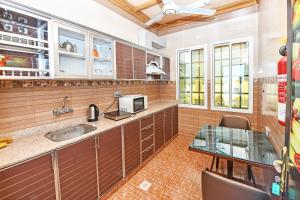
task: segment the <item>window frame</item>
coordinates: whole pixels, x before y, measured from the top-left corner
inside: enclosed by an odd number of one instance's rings
[[[214,43],[211,43],[210,48],[211,46],[211,98],[211,110],[218,111],[231,112],[252,114],[253,112],[253,94],[254,86],[253,82],[254,62],[254,54],[253,37],[247,37],[243,38],[229,40],[226,40]],[[249,46],[248,53],[249,51],[249,92],[248,90],[249,96],[249,105],[248,109],[244,109],[232,108],[232,44],[238,43],[242,43],[243,42],[248,42]],[[215,70],[214,47],[223,45],[225,44],[229,44],[230,46],[229,56],[230,56],[229,62],[230,66],[229,79],[229,99],[230,107],[228,108],[215,106],[215,79],[214,81],[215,75]]]
[[[176,49],[176,98],[179,103],[178,106],[181,107],[186,108],[205,109],[207,110],[208,108],[208,102],[207,97],[208,97],[207,93],[208,85],[207,86],[208,78],[208,45],[198,45],[196,46],[188,47]],[[204,105],[193,105],[191,101],[190,104],[183,104],[179,102],[180,94],[180,86],[179,67],[179,52],[184,51],[188,51],[190,55],[190,64],[192,69],[192,54],[191,54],[193,50],[200,50],[198,49],[203,49],[204,63],[204,70],[203,68],[204,74]],[[190,76],[191,88],[192,86],[192,76]],[[192,98],[192,91],[191,93],[191,100]],[[191,68],[191,72],[192,74],[192,70]]]

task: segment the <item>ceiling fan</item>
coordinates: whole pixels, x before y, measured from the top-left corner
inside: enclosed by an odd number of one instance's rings
[[[210,0],[202,0],[192,4],[185,6],[177,6],[173,0],[162,0],[163,6],[160,14],[159,14],[155,16],[145,23],[145,25],[149,26],[154,23],[157,22],[158,22],[166,15],[188,14],[195,15],[206,15],[210,16],[215,14],[216,10],[214,9],[210,9],[200,8],[210,3]]]

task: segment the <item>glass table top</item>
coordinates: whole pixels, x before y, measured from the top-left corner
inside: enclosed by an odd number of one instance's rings
[[[190,146],[190,150],[199,151],[205,153],[222,157],[229,157],[233,159],[237,159],[249,163],[256,163],[259,165],[273,166],[273,161],[280,159],[276,152],[274,148],[268,139],[265,134],[257,132],[250,130],[237,129],[217,126],[209,125],[204,125],[201,129],[197,136],[194,139]]]

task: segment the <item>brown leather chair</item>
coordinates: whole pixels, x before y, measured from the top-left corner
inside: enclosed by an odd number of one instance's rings
[[[241,129],[250,130],[252,129],[251,124],[248,118],[242,116],[228,115],[224,115],[220,118],[219,122],[219,126],[221,126],[225,127]]]
[[[203,200],[271,200],[271,197],[265,192],[253,187],[234,181],[212,173],[207,171],[203,171],[202,174],[202,190]]]
[[[242,116],[232,115],[222,115],[219,121],[219,126],[231,128],[243,129],[248,130],[252,130],[252,128],[250,120],[247,118]],[[248,180],[253,182],[254,186],[256,186],[255,178],[254,177],[251,166],[249,164],[247,167]],[[216,159],[216,169],[218,170],[219,163],[219,159],[217,156],[215,159],[214,157],[211,168],[211,171],[214,164],[214,160]],[[232,168],[230,170],[232,171],[233,164],[232,161],[228,161],[228,168]]]

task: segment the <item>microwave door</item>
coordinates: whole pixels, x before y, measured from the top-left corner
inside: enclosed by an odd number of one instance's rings
[[[144,97],[142,97],[134,99],[133,105],[134,109],[134,112],[138,112],[144,110]]]

